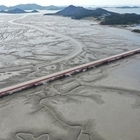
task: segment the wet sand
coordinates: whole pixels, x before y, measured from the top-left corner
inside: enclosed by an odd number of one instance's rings
[[[119,61],[114,62],[88,71],[52,82],[44,84],[43,86],[38,87],[14,94],[0,99],[0,140],[70,140],[140,140],[140,91],[140,58],[139,54]],[[65,69],[88,62],[92,61],[126,51],[127,50],[131,50],[139,47],[140,40],[138,35],[125,30],[90,24],[94,21],[81,20],[83,21],[72,20],[68,18],[60,17],[43,16],[35,15],[37,16],[32,15],[22,18],[19,16],[10,16],[6,18],[0,16],[1,21],[3,19],[4,23],[0,22],[1,26],[1,31],[3,31],[2,38],[3,39],[0,43],[0,57],[4,59],[0,63],[0,88],[14,84]],[[16,40],[17,32],[21,31],[21,26],[23,31],[18,35],[18,39]],[[11,28],[11,32],[7,28]]]

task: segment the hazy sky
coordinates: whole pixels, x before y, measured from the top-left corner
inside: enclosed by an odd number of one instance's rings
[[[32,3],[36,3],[38,4],[47,6],[48,5],[71,5],[69,4],[78,5],[140,5],[140,0],[0,0],[0,5],[4,5],[11,6],[18,4]]]

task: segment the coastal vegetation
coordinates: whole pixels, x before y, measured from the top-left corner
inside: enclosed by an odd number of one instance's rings
[[[134,14],[116,14],[114,15],[106,16],[103,21],[102,20],[100,24],[105,25],[126,25],[135,24],[139,24],[140,22],[140,15]]]
[[[71,17],[73,19],[82,19],[86,17],[93,17],[97,19],[97,20],[100,21],[101,26],[102,25],[127,25],[136,24],[140,24],[140,15],[139,15],[132,13],[132,14],[130,13],[122,14],[111,12],[101,8],[98,8],[93,10],[84,8],[85,7],[78,7],[71,5],[62,10],[54,14],[51,14],[52,15],[57,15]],[[49,14],[45,14],[45,15],[49,15]]]
[[[140,33],[140,29],[135,29],[133,30],[131,31],[133,32]]]

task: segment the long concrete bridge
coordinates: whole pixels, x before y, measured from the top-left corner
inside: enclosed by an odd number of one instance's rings
[[[12,86],[1,89],[0,90],[0,97],[10,94],[12,94],[16,92],[21,91],[28,88],[40,85],[46,82],[47,82],[57,79],[61,77],[72,75],[72,74],[80,72],[90,68],[99,66],[109,62],[115,61],[123,58],[126,57],[139,53],[140,53],[140,48],[137,49],[129,51],[119,54],[109,57],[95,61],[85,64],[78,66],[65,70],[52,74],[45,76],[32,80],[25,82]]]

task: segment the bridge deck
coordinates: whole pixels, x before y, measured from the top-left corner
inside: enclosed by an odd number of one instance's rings
[[[92,62],[78,66],[65,70],[52,74],[45,76],[35,79],[25,82],[12,86],[1,89],[0,90],[0,96],[6,95],[7,94],[11,94],[18,91],[22,90],[26,88],[28,88],[32,86],[42,84],[43,82],[51,80],[57,78],[62,77],[62,76],[78,72],[78,71],[88,68],[98,66],[104,64],[108,62],[117,60],[134,54],[139,53],[140,53],[140,48],[136,49],[131,51],[129,51],[119,54],[109,57]]]

